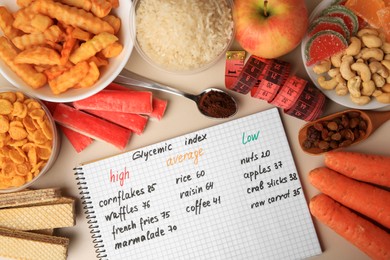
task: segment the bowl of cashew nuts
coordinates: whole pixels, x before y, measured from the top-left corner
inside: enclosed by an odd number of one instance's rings
[[[331,100],[345,107],[370,110],[375,109],[380,109],[390,105],[390,42],[386,41],[385,36],[376,28],[366,27],[359,30],[355,35],[351,37],[347,48],[341,52],[334,55],[329,58],[311,66],[305,66],[307,73],[315,85]],[[320,4],[313,12],[311,18],[315,18],[315,12],[319,13]],[[305,41],[309,37],[305,37],[301,46],[305,46]],[[302,55],[304,62],[304,48],[302,48]]]

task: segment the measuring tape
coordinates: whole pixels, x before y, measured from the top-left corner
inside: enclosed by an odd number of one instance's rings
[[[326,102],[326,98],[324,94],[309,82],[294,75],[290,75],[290,63],[275,59],[265,59],[252,55],[244,65],[245,51],[234,51],[234,56],[228,51],[226,56],[225,81],[226,88],[244,94],[251,93],[252,97],[261,99],[267,102],[283,109],[286,114],[299,118],[306,121],[311,121],[316,119],[322,114]]]

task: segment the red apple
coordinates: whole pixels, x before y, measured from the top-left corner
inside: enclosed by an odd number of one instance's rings
[[[243,49],[254,55],[269,59],[279,57],[290,52],[299,45],[306,32],[308,25],[308,12],[304,0],[234,0],[233,16],[235,24],[236,34],[236,39]]]

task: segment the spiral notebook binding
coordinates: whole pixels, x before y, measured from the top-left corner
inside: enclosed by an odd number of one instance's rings
[[[92,238],[97,258],[102,260],[107,259],[107,255],[104,246],[98,223],[97,222],[94,209],[92,203],[91,198],[89,195],[88,187],[81,167],[74,168],[75,172],[76,179],[83,207],[86,217],[89,230],[90,228],[91,238]]]

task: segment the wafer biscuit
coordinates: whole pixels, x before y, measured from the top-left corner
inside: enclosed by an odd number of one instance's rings
[[[0,251],[0,256],[15,259],[46,260],[59,259],[66,259],[68,250],[69,240],[68,238],[52,236],[8,229],[4,228],[0,228]]]
[[[0,212],[0,226],[2,227],[20,230],[36,230],[57,228],[75,226],[75,212],[74,208],[75,200],[71,198],[66,198],[62,197],[52,202],[50,202],[28,206],[17,207],[1,209]]]
[[[48,189],[27,190],[11,193],[0,194],[0,208],[17,207],[36,204],[41,203],[45,203],[54,201],[58,200],[61,195],[61,191],[57,188],[46,188]]]

